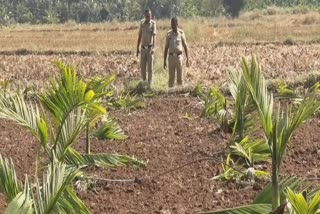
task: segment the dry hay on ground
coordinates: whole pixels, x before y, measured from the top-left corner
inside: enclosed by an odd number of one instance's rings
[[[215,84],[219,85],[227,80],[227,73],[232,70],[239,69],[240,56],[247,56],[256,55],[261,64],[267,79],[276,79],[289,80],[296,77],[301,74],[305,74],[309,72],[320,71],[320,44],[304,45],[286,45],[266,44],[264,45],[240,45],[218,46],[197,46],[191,47],[191,54],[192,66],[186,69],[186,82],[192,85],[199,83],[207,85]],[[132,79],[139,79],[140,75],[139,70],[139,60],[133,54],[128,53],[124,54],[94,55],[61,54],[43,55],[39,54],[35,55],[31,54],[23,55],[0,55],[0,73],[1,79],[9,80],[13,83],[19,82],[27,85],[32,84],[41,87],[53,74],[57,73],[57,69],[52,65],[52,61],[57,60],[62,60],[67,63],[76,65],[81,76],[86,78],[94,76],[104,75],[114,73],[117,77],[117,84],[119,85]],[[162,53],[156,54],[156,63],[155,68],[156,72],[167,72],[162,69]]]

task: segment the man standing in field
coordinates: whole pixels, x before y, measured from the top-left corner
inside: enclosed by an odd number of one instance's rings
[[[148,72],[148,81],[149,87],[151,86],[153,70],[154,55],[154,51],[156,39],[156,23],[152,18],[152,14],[150,10],[146,10],[144,16],[146,17],[140,23],[138,40],[137,45],[137,50],[136,54],[138,58],[140,52],[140,61],[141,77],[144,82],[146,78]],[[140,43],[141,45],[141,54],[140,51]]]
[[[167,67],[167,60],[168,50],[169,52],[169,60],[168,58],[169,66],[169,84],[168,82],[169,87],[173,87],[175,80],[175,73],[177,73],[177,83],[178,85],[182,85],[183,81],[182,74],[182,64],[183,58],[182,54],[184,48],[184,51],[186,55],[187,60],[186,61],[186,66],[189,67],[189,59],[188,48],[184,31],[178,28],[178,19],[175,17],[171,19],[171,27],[172,29],[167,33],[166,40],[164,56],[164,69],[168,68]]]

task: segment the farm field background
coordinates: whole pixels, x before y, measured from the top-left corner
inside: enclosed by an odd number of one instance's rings
[[[263,67],[267,78],[287,80],[300,74],[319,71],[319,66],[320,22],[320,13],[310,12],[306,14],[284,14],[267,16],[257,12],[249,12],[242,15],[240,19],[228,20],[224,18],[181,20],[181,27],[185,30],[190,47],[191,53],[192,66],[186,70],[185,76],[188,84],[194,85],[201,82],[206,85],[215,84],[220,84],[226,80],[226,74],[231,70],[238,69],[240,56],[249,56],[255,53]],[[135,55],[135,51],[138,23],[112,23],[79,25],[71,23],[62,25],[24,25],[12,27],[4,27],[0,32],[1,59],[0,64],[1,79],[22,81],[36,86],[44,84],[43,79],[49,78],[56,70],[52,65],[52,61],[60,59],[72,64],[76,65],[82,76],[115,73],[120,84],[139,77],[139,60]],[[158,22],[158,29],[155,69],[155,84],[157,89],[166,87],[167,82],[157,82],[158,77],[166,78],[167,72],[162,70],[164,40],[165,34],[169,28],[169,20]]]
[[[98,140],[93,141],[92,152],[105,152],[127,154],[149,161],[146,169],[122,168],[104,170],[93,168],[88,170],[93,174],[102,178],[117,179],[152,177],[144,183],[112,183],[101,181],[90,184],[88,190],[77,192],[93,213],[193,213],[237,206],[250,203],[265,184],[265,180],[252,185],[246,186],[231,182],[226,183],[209,180],[221,171],[221,161],[202,161],[161,176],[161,172],[222,151],[230,140],[230,136],[222,132],[217,124],[204,118],[200,118],[201,110],[198,99],[185,92],[181,94],[167,93],[167,71],[162,70],[164,37],[169,25],[169,20],[161,20],[158,24],[158,29],[154,84],[155,89],[164,92],[160,95],[146,100],[146,108],[130,112],[115,110],[110,110],[110,116],[118,122],[129,138],[123,141],[113,142]],[[185,80],[187,87],[193,88],[199,83],[209,86],[222,86],[228,81],[227,76],[229,71],[239,69],[240,56],[256,55],[268,80],[299,81],[311,73],[316,74],[320,73],[320,13],[311,11],[306,13],[266,15],[260,12],[243,13],[239,19],[229,20],[222,18],[181,20],[181,27],[185,30],[190,47],[192,66],[186,69]],[[72,23],[61,25],[23,25],[3,27],[0,32],[0,80],[9,80],[11,87],[19,85],[32,87],[39,91],[58,70],[51,63],[58,59],[77,66],[80,77],[87,78],[98,75],[116,74],[116,86],[120,91],[129,81],[139,79],[139,61],[134,52],[136,43],[138,23],[115,23],[81,25]],[[301,126],[294,134],[283,167],[282,174],[313,178],[320,177],[320,148],[318,140],[320,136],[320,119],[318,115]],[[0,154],[12,158],[16,166],[19,178],[23,178],[25,174],[34,176],[36,141],[23,130],[11,122],[0,120]],[[4,210],[7,205],[4,201],[4,197],[0,193],[0,210]],[[85,141],[81,140],[76,148],[84,152],[85,148]]]

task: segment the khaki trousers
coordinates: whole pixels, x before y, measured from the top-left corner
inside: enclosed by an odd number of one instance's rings
[[[175,75],[177,72],[177,83],[178,85],[182,85],[183,80],[182,75],[182,63],[183,59],[182,55],[176,56],[169,55],[168,63],[169,67],[169,87],[173,87],[174,85],[175,79]]]
[[[141,75],[142,80],[145,81],[147,77],[146,77],[148,72],[148,80],[149,86],[151,86],[153,70],[154,56],[154,55],[155,54],[151,53],[151,49],[141,49],[140,61]]]

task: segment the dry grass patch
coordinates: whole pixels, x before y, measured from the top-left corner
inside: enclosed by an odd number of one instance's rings
[[[192,45],[190,49],[191,60],[192,64],[190,68],[184,68],[186,79],[184,83],[194,85],[201,83],[207,85],[215,84],[220,85],[226,81],[228,72],[232,70],[239,69],[239,63],[240,56],[251,56],[251,54],[256,54],[268,79],[280,79],[286,81],[302,74],[306,74],[312,71],[320,71],[320,44],[304,45],[293,45],[289,46],[280,44],[256,45],[249,45]],[[102,55],[96,54],[86,55],[72,54],[66,55],[62,54],[56,55],[33,55],[29,54],[20,56],[16,55],[0,55],[0,77],[5,80],[9,80],[13,83],[19,82],[23,85],[34,85],[39,88],[57,71],[51,62],[55,60],[61,60],[76,65],[79,70],[79,75],[85,78],[95,76],[105,75],[111,73],[116,74],[117,78],[116,84],[121,88],[124,82],[140,78],[140,74],[138,58],[133,54],[116,54]],[[168,70],[162,70],[163,61],[162,50],[158,49],[156,53],[156,61],[153,87],[161,91],[167,91]]]

